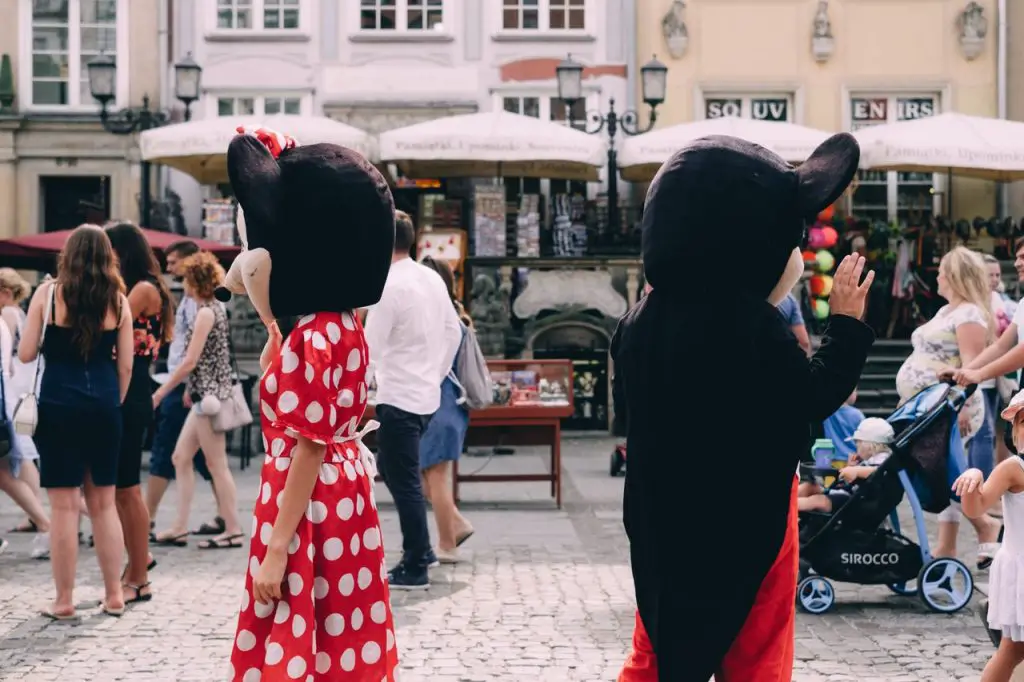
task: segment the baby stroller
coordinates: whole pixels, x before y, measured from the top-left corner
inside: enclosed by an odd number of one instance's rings
[[[958,413],[975,389],[939,384],[921,391],[887,418],[896,433],[891,456],[855,489],[849,500],[831,513],[805,512],[800,514],[800,570],[796,604],[805,612],[821,615],[835,604],[835,591],[831,580],[866,585],[885,585],[897,595],[917,595],[931,611],[945,613],[956,613],[970,602],[974,586],[973,577],[966,565],[954,558],[933,558],[930,553],[923,512],[939,513],[955,500],[950,485],[966,468],[957,422]],[[913,513],[919,545],[902,534],[896,509],[905,495]],[[836,470],[810,467],[816,477]]]
[[[610,460],[610,474],[613,478],[625,472],[626,458],[626,443],[624,442],[616,445],[613,450]]]

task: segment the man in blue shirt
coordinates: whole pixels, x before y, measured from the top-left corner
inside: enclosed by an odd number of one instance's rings
[[[163,399],[158,407],[159,417],[153,441],[146,495],[147,505],[151,519],[155,519],[160,502],[170,483],[175,477],[175,470],[171,460],[179,435],[190,408],[184,402],[186,383],[183,382]],[[168,352],[167,369],[169,373],[174,371],[180,363],[186,351],[186,342],[196,317],[197,307],[193,298],[183,295],[176,310],[174,332]],[[181,264],[186,258],[198,252],[200,248],[193,242],[185,240],[171,245],[166,249],[167,272],[179,280]],[[225,532],[224,520],[217,516],[212,523],[203,523],[194,533],[204,535],[217,535]],[[213,488],[213,481],[206,465],[203,453],[199,450],[194,460],[195,469]]]
[[[811,350],[809,335],[797,300],[793,294],[789,294],[777,307],[780,312],[789,325],[801,348],[809,355]]]

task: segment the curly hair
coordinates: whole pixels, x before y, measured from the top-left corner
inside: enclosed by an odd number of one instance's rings
[[[11,292],[14,304],[16,305],[26,298],[31,289],[29,283],[23,278],[12,268],[5,267],[0,269],[0,289],[5,289]]]
[[[120,310],[120,295],[125,292],[125,286],[119,271],[117,259],[111,243],[103,229],[96,225],[86,224],[78,227],[71,234],[60,253],[57,277],[61,295],[67,311],[66,325],[72,330],[72,341],[84,358],[88,356],[102,336],[104,322],[108,312]]]
[[[223,283],[225,276],[225,271],[215,256],[209,252],[201,251],[188,257],[182,261],[182,273],[185,284],[191,289],[195,297],[205,300],[213,299],[215,290]]]

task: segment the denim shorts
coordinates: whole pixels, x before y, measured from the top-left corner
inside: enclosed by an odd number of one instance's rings
[[[172,461],[172,456],[180,433],[190,409],[184,405],[185,387],[183,383],[167,394],[159,405],[156,429],[154,435],[149,469],[150,474],[171,480],[175,479],[175,470]],[[205,463],[205,457],[200,449],[194,460],[195,470],[207,481],[213,480]]]

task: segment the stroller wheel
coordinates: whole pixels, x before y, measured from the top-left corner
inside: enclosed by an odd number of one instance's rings
[[[797,589],[797,604],[805,612],[816,615],[824,613],[830,609],[835,603],[835,593],[834,588],[830,581],[818,575],[810,575],[799,582]]]
[[[896,583],[887,585],[888,588],[895,594],[902,596],[913,596],[917,594],[918,590],[916,584],[912,580],[904,583]]]
[[[957,559],[945,557],[932,560],[921,569],[917,582],[919,595],[924,603],[930,610],[941,613],[955,613],[968,604],[972,596],[974,587],[973,577],[969,569]]]

